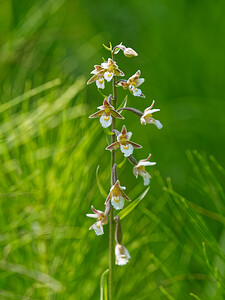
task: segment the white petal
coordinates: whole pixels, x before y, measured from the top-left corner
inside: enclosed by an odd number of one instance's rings
[[[123,154],[124,152],[124,156],[126,157],[130,156],[133,152],[133,146],[131,144],[127,144],[125,145],[120,145],[120,149]]]
[[[132,91],[133,89],[133,95],[139,97],[141,96],[142,92],[141,90],[137,88],[133,88]]]
[[[145,80],[144,78],[140,78],[136,80],[136,87],[140,86]]]
[[[101,67],[105,69],[108,69],[109,65],[108,62],[103,62],[102,64],[101,62]]]
[[[110,126],[112,122],[112,118],[110,114],[109,116],[102,115],[100,118],[100,122],[102,126],[102,127],[106,128]]]
[[[142,161],[144,162],[139,162],[137,165],[137,167],[144,166],[149,166],[157,164],[155,163],[157,162]]]
[[[156,112],[160,111],[160,109],[152,109],[147,111],[148,114],[152,114]]]
[[[100,217],[96,214],[86,214],[87,217],[96,218]]]
[[[160,122],[159,120],[155,120],[154,124],[156,125],[158,129],[161,129],[163,126]]]
[[[112,80],[111,79],[113,78],[113,72],[108,72],[108,71],[104,73],[104,77],[108,82]]]
[[[146,173],[142,173],[144,174],[140,176],[142,176],[144,181],[144,185],[146,186],[150,184],[150,176],[148,172],[144,172]]]
[[[117,210],[119,210],[123,208],[125,200],[124,199],[120,194],[119,196],[115,197],[113,196],[111,200],[111,203],[113,207]]]
[[[99,78],[101,79],[97,79],[96,82],[97,87],[103,89],[105,88],[104,78]]]
[[[92,227],[93,230],[94,228],[94,230],[96,234],[96,235],[100,235],[104,234],[103,227],[101,223],[101,221],[99,221],[95,223]]]
[[[146,121],[144,117],[144,115],[142,115],[142,118],[141,116],[140,121],[142,125],[146,125]]]
[[[127,138],[129,141],[132,135],[132,132],[127,132]]]
[[[124,187],[120,186],[121,191],[122,190],[126,190],[126,187]]]
[[[126,265],[131,257],[128,251],[125,247],[124,245],[117,244],[115,248],[116,264],[119,265]]]

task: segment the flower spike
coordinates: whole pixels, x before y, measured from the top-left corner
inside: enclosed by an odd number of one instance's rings
[[[124,190],[127,188],[125,187],[120,186],[120,183],[118,179],[115,184],[111,187],[110,191],[106,200],[105,203],[106,205],[111,199],[111,203],[116,210],[122,209],[124,205],[124,199],[128,200],[126,201],[131,201],[128,197],[123,191]]]
[[[111,94],[109,97],[104,99],[103,104],[103,105],[98,107],[99,111],[89,116],[89,118],[95,118],[100,117],[100,122],[102,126],[102,127],[106,128],[110,126],[112,122],[112,116],[119,119],[124,119],[124,117],[117,112],[114,108],[114,107],[110,105],[108,99],[109,101]]]
[[[141,160],[134,166],[133,171],[133,172],[137,179],[138,175],[139,175],[143,177],[144,183],[145,186],[150,184],[150,179],[151,177],[149,173],[145,170],[145,166],[151,166],[156,164],[156,162],[149,162],[150,158],[151,158],[151,154],[149,154],[148,158]]]
[[[117,141],[107,147],[106,146],[106,150],[112,150],[116,149],[120,147],[121,152],[123,153],[125,157],[126,157],[130,156],[133,152],[133,149],[136,148],[142,148],[142,146],[133,142],[130,141],[131,135],[132,137],[132,132],[127,132],[126,126],[124,125],[123,125],[121,133],[120,132],[117,136]]]
[[[142,125],[150,124],[154,124],[159,129],[160,129],[164,126],[160,123],[160,121],[153,118],[152,119],[152,114],[156,112],[160,111],[160,109],[152,109],[152,108],[154,105],[155,101],[153,99],[153,101],[150,107],[149,107],[145,109],[143,114],[140,120]]]

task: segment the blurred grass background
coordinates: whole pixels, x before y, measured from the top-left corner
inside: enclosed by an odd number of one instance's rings
[[[107,249],[108,226],[104,227],[106,235],[98,237],[88,230],[92,220],[85,217],[92,203],[98,209],[104,209],[103,200],[97,186],[95,173],[98,164],[100,180],[105,189],[109,190],[109,153],[103,150],[108,143],[98,121],[87,118],[103,100],[94,85],[85,87],[94,64],[98,64],[109,55],[101,46],[111,41],[115,45],[122,41],[126,46],[134,48],[139,54],[138,58],[129,59],[118,53],[117,62],[128,78],[140,69],[146,81],[141,88],[147,99],[135,98],[128,94],[128,105],[143,110],[155,99],[155,107],[162,110],[157,116],[164,126],[160,131],[154,126],[141,126],[138,119],[124,111],[127,127],[133,134],[133,141],[142,144],[144,148],[135,152],[136,159],[146,158],[151,151],[153,160],[158,164],[151,169],[152,178],[150,191],[136,209],[122,221],[125,245],[129,249],[132,259],[126,267],[116,267],[116,299],[205,299],[225,299],[224,275],[225,269],[225,236],[224,146],[225,133],[224,128],[225,32],[224,1],[164,0],[109,2],[98,1],[46,0],[32,1],[0,0],[0,163],[0,299],[45,299],[50,300],[99,299],[99,285],[101,275],[108,266]],[[144,189],[141,177],[137,181],[132,174],[132,167],[128,162],[118,171],[121,184],[126,186],[129,197],[134,200]],[[120,89],[118,98],[122,101],[126,94]],[[121,154],[117,152],[117,162],[124,160]],[[124,124],[118,121],[118,130]],[[105,91],[110,94],[110,84]]]

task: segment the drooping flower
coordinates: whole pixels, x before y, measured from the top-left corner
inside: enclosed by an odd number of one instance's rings
[[[142,146],[133,142],[130,141],[131,135],[132,137],[132,132],[127,132],[126,126],[124,125],[123,125],[121,133],[116,130],[114,130],[117,136],[117,141],[106,148],[106,150],[112,150],[116,149],[120,147],[121,152],[123,153],[125,157],[126,157],[130,156],[133,152],[133,149],[136,148],[142,148]]]
[[[116,244],[115,248],[115,252],[116,262],[114,262],[118,265],[126,265],[129,261],[129,260],[131,257],[128,251],[124,245],[122,244]]]
[[[138,56],[138,53],[131,48],[127,48],[123,51],[125,56],[128,57],[133,57]]]
[[[100,122],[102,126],[102,127],[106,128],[110,126],[112,122],[112,116],[116,118],[123,119],[125,118],[117,112],[114,108],[114,107],[110,105],[108,100],[106,97],[103,102],[103,105],[98,107],[99,111],[89,116],[89,118],[95,118],[100,117]],[[109,97],[110,99],[110,96]]]
[[[122,50],[125,56],[128,57],[133,57],[138,56],[138,53],[131,48],[129,46],[128,48],[121,44],[116,46],[115,46],[113,50],[113,53],[116,54],[120,51],[118,50]]]
[[[95,68],[91,73],[91,74],[95,74],[88,80],[87,84],[90,84],[94,82],[95,81],[98,88],[104,89],[105,88],[104,77],[105,69],[103,68],[99,65],[95,65],[94,68]]]
[[[122,229],[119,216],[117,214],[114,219],[116,222],[115,238],[116,242],[115,250],[116,264],[119,265],[126,265],[131,257],[128,251],[124,245],[122,243]]]
[[[133,168],[133,172],[137,179],[138,175],[139,175],[143,177],[144,183],[145,186],[150,184],[150,179],[151,177],[149,173],[145,170],[145,166],[151,166],[156,164],[156,162],[150,162],[151,155],[150,153],[147,159],[140,160]]]
[[[118,86],[122,86],[126,91],[127,87],[131,93],[132,94],[135,96],[145,98],[144,94],[142,93],[141,89],[138,89],[139,86],[144,82],[144,78],[139,78],[141,74],[141,72],[139,69],[137,72],[126,81],[127,80],[120,80],[118,84]]]
[[[96,235],[100,235],[104,234],[103,228],[103,224],[104,225],[108,223],[108,214],[110,209],[109,206],[106,206],[106,208],[105,212],[99,211],[101,210],[96,210],[92,204],[91,208],[94,213],[95,214],[86,214],[87,217],[96,218],[97,220],[89,229],[89,230],[94,229]]]
[[[107,62],[103,62],[101,65],[101,67],[105,70],[104,74],[104,78],[109,82],[113,77],[114,75],[119,76],[124,76],[124,74],[118,67],[115,61],[114,61],[110,58],[109,57]]]
[[[128,201],[131,201],[128,197],[123,191],[124,190],[127,188],[125,187],[120,186],[120,183],[118,179],[116,182],[111,188],[107,198],[105,202],[106,205],[110,200],[111,198],[111,203],[113,207],[117,210],[118,210],[122,209],[124,205],[125,199]]]
[[[140,120],[142,125],[150,124],[154,124],[159,129],[160,129],[164,126],[160,123],[160,121],[153,118],[152,115],[154,113],[160,111],[160,109],[152,109],[152,108],[154,105],[155,101],[153,99],[153,101],[150,107],[149,107],[145,109],[143,114]]]

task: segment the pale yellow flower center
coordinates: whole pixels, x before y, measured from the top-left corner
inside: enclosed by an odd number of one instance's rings
[[[108,114],[106,115],[110,114],[110,109],[111,108],[107,107],[105,109],[105,114]]]
[[[122,146],[126,151],[129,147],[128,143],[127,145],[122,145]]]
[[[146,118],[152,117],[152,114],[148,113],[145,117]]]
[[[103,119],[106,121],[108,121],[110,116],[103,116]]]
[[[145,170],[145,166],[142,165],[138,167],[139,170],[143,170],[144,171]]]
[[[120,197],[118,196],[119,197],[114,197],[114,201],[117,202],[121,201],[120,200]]]
[[[121,193],[118,187],[116,186],[112,191],[112,195],[115,197],[119,197],[119,196]]]
[[[103,78],[99,78],[98,80],[100,84],[102,84],[104,80]]]

